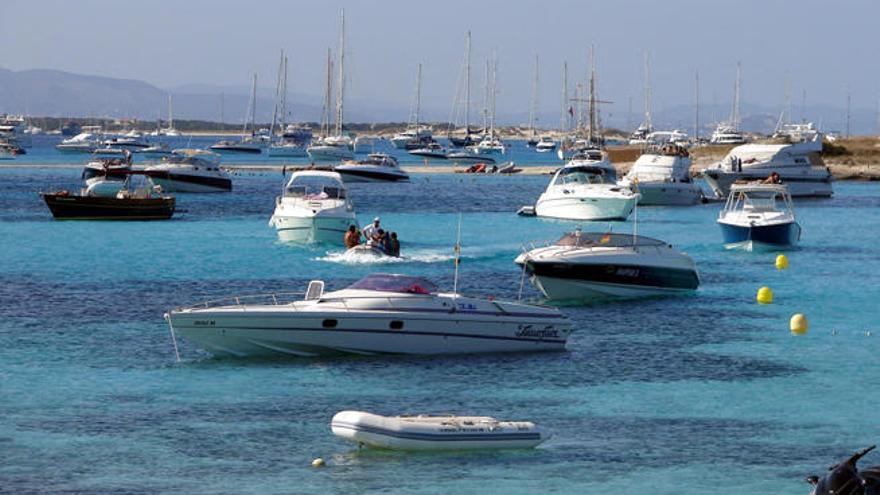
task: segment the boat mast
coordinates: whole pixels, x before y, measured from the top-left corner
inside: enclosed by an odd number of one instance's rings
[[[560,130],[564,132],[568,130],[570,121],[568,89],[568,75],[567,62],[563,62],[562,85],[562,103],[560,125],[561,129]]]
[[[490,75],[490,60],[487,58],[485,68],[485,78],[483,114],[483,129],[485,133],[489,128],[489,103],[490,99],[489,90],[490,83],[489,79]]]
[[[343,112],[344,94],[344,64],[345,42],[345,21],[344,8],[340,12],[340,36],[338,81],[336,107],[336,135],[341,135],[343,130],[343,120],[344,116]]]
[[[281,91],[284,63],[283,49],[281,52],[276,80],[275,106],[273,111],[272,122],[270,128],[270,137],[275,135],[276,124],[278,123],[278,118],[281,96]]]
[[[252,92],[251,113],[251,134],[253,137],[256,133],[255,123],[256,103],[256,93],[257,79],[257,75],[258,74],[254,73],[253,80]]]
[[[470,111],[470,97],[471,99],[470,88],[471,62],[471,32],[467,31],[466,42],[465,73],[465,124],[466,136],[470,135],[469,113]]]
[[[330,130],[330,121],[332,86],[332,59],[331,50],[329,47],[327,51],[326,73],[325,90],[322,114],[322,120],[321,124],[322,130],[322,134],[324,138],[328,137]]]
[[[415,110],[415,128],[418,133],[420,118],[420,97],[421,93],[422,73],[422,65],[423,64],[419,63],[417,73],[416,95]]]
[[[649,75],[649,56],[647,48],[643,53],[644,61],[644,109],[645,119],[644,124],[645,128],[649,134],[652,130],[651,113],[651,91]]]
[[[168,103],[169,125],[169,129],[173,129],[173,111],[172,100],[172,96],[169,92],[168,97]]]
[[[498,64],[497,53],[493,49],[492,58],[492,63],[491,86],[492,90],[491,95],[491,136],[495,138],[496,114],[497,82],[497,70]]]
[[[533,80],[530,110],[529,115],[529,128],[531,136],[534,137],[536,133],[535,127],[535,123],[537,111],[538,87],[539,67],[539,56],[536,51],[534,62],[534,76]]]
[[[697,143],[699,142],[699,119],[700,115],[699,110],[700,97],[699,80],[699,73],[697,70],[695,73],[695,104],[694,127],[694,142]]]
[[[738,132],[740,129],[740,102],[741,80],[741,63],[737,61],[736,79],[734,89],[734,98],[731,119],[734,130]]]
[[[591,44],[590,53],[590,66],[589,89],[589,119],[588,142],[593,143],[595,137],[596,123],[597,123],[595,109],[596,102],[595,87],[595,53],[594,46]]]
[[[282,129],[282,133],[286,123],[286,104],[287,92],[288,70],[288,57],[284,55],[284,75],[282,89],[280,125]]]

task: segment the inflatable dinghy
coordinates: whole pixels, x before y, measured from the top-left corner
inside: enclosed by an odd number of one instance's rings
[[[531,422],[523,421],[499,421],[491,417],[469,416],[401,416],[387,417],[359,411],[341,411],[334,416],[331,423],[332,432],[337,436],[363,446],[387,449],[410,450],[443,450],[533,448],[547,440],[549,436],[543,429]]]

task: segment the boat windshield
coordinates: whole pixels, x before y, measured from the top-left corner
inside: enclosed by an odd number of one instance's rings
[[[416,294],[426,294],[437,293],[437,286],[425,278],[402,275],[390,274],[371,274],[349,286],[348,289],[368,290],[386,292]]]
[[[606,182],[604,176],[606,171],[599,167],[579,166],[581,167],[563,167],[559,172],[553,185],[568,185],[591,184],[602,184]]]
[[[579,232],[573,232],[563,235],[555,244],[559,246],[584,247],[620,247],[641,246],[662,246],[667,244],[664,241],[642,236],[635,236],[631,234],[617,233]]]
[[[337,181],[327,177],[301,176],[292,178],[285,189],[285,196],[288,197],[311,199],[345,199],[345,188]]]

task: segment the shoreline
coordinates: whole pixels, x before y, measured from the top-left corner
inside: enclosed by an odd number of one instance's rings
[[[409,174],[426,175],[456,174],[477,176],[494,175],[552,175],[563,163],[556,164],[531,164],[519,166],[521,171],[515,174],[465,174],[464,171],[469,165],[442,164],[431,164],[427,165],[415,164],[404,164],[399,167]],[[826,164],[835,180],[871,182],[880,180],[880,164],[853,164],[832,162]],[[289,170],[309,168],[309,165],[292,164],[236,163],[221,166],[232,173],[251,172],[279,172],[285,167]],[[76,163],[19,163],[11,162],[0,162],[0,169],[80,169],[84,165]],[[696,160],[691,169],[691,176],[698,179],[700,171],[711,163],[704,160]],[[633,162],[613,163],[619,176],[625,175],[631,167]],[[329,168],[329,166],[316,165],[315,168]]]

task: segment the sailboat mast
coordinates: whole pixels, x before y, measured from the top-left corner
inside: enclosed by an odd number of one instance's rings
[[[272,120],[270,128],[270,137],[275,135],[276,124],[278,123],[278,118],[281,94],[281,89],[283,73],[284,59],[283,49],[281,52],[276,80],[275,107],[274,105]]]
[[[325,91],[322,115],[322,132],[324,139],[329,135],[332,88],[332,60],[331,49],[328,48],[327,53],[326,72]]]
[[[344,116],[343,112],[344,94],[344,64],[345,42],[345,21],[344,8],[340,12],[340,36],[339,59],[338,85],[337,90],[336,113],[336,134],[341,136],[343,129],[343,120]]]
[[[739,131],[740,125],[740,103],[741,81],[741,66],[740,62],[737,62],[736,77],[734,91],[734,99],[731,119],[734,130]]]
[[[491,134],[493,138],[495,136],[496,116],[497,81],[497,71],[498,63],[497,54],[493,49],[492,57],[493,59],[492,66],[491,89],[492,87],[491,98]]]
[[[172,100],[172,96],[169,92],[168,97],[168,104],[169,124],[169,128],[173,128],[173,115]]]
[[[590,91],[589,98],[589,124],[588,139],[591,144],[594,140],[596,127],[596,117],[595,108],[596,102],[595,89],[595,53],[594,46],[591,45],[590,52],[590,67],[589,90]]]
[[[465,73],[465,129],[466,135],[470,135],[470,125],[469,121],[470,105],[471,94],[470,91],[471,61],[471,32],[468,30],[466,37],[466,50]]]
[[[700,127],[699,123],[700,113],[699,109],[700,98],[699,73],[697,70],[695,73],[695,105],[694,128],[694,142],[699,144],[699,131]]]
[[[423,64],[419,63],[417,73],[416,97],[415,110],[415,127],[418,131],[420,119],[420,97],[421,93],[422,71],[422,65]]]
[[[645,126],[648,131],[652,130],[651,113],[651,91],[649,73],[649,55],[647,49],[644,52],[644,102]]]
[[[485,82],[484,93],[483,124],[484,131],[489,129],[489,114],[490,96],[489,92],[490,82],[490,60],[487,58],[485,68]]]
[[[257,75],[258,74],[254,73],[253,80],[252,92],[251,113],[251,134],[252,136],[256,134],[255,124],[256,104],[256,93],[257,79]]]
[[[288,57],[284,55],[284,74],[282,88],[281,111],[280,120],[280,124],[282,131],[286,123],[286,105],[287,91],[288,69]]]
[[[538,88],[539,66],[539,56],[536,51],[534,61],[534,72],[532,88],[531,102],[529,116],[529,129],[532,137],[535,135],[535,123],[537,110]]]
[[[563,63],[562,82],[562,109],[560,123],[561,131],[567,131],[569,127],[570,117],[569,108],[570,108],[569,104],[568,77],[567,61]]]

